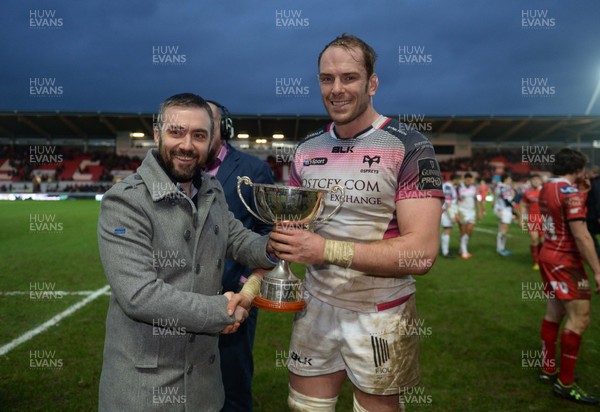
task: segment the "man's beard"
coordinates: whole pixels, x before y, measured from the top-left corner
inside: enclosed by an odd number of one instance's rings
[[[160,138],[159,143],[159,158],[167,174],[174,180],[181,183],[186,183],[192,181],[197,174],[201,172],[200,165],[200,157],[193,151],[186,151],[179,149],[174,149],[169,152],[168,153]],[[196,163],[191,165],[186,165],[177,169],[172,158],[177,155],[196,158]]]

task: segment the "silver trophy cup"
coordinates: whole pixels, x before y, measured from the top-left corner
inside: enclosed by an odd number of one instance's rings
[[[242,203],[252,215],[263,222],[270,224],[284,224],[289,226],[310,228],[317,224],[327,221],[339,210],[344,201],[344,187],[337,185],[328,190],[266,184],[254,184],[248,176],[238,177],[237,191]],[[303,299],[302,286],[302,281],[295,276],[290,269],[288,262],[280,260],[276,267],[264,276],[261,284],[260,295],[255,298],[254,303],[257,307],[270,310],[285,312],[293,312],[302,310],[306,305]],[[324,196],[329,193],[339,193],[339,202],[331,213],[323,218],[319,218],[324,208]],[[256,213],[246,203],[241,193],[242,183],[250,186],[253,191],[253,198],[256,208]]]

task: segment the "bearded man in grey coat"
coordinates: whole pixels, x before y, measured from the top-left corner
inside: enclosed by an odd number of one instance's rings
[[[225,258],[231,258],[246,266],[258,268],[272,268],[275,260],[267,252],[267,239],[245,228],[229,211],[221,186],[215,178],[202,172],[200,168],[207,160],[213,128],[213,118],[209,105],[200,97],[193,94],[178,94],[162,102],[158,121],[154,126],[154,138],[159,148],[150,150],[135,174],[114,185],[103,197],[98,226],[98,238],[101,261],[112,290],[106,323],[106,334],[99,397],[99,411],[220,411],[224,401],[218,346],[218,333],[233,333],[249,314],[240,306],[229,305],[233,292],[221,294],[221,281]]]

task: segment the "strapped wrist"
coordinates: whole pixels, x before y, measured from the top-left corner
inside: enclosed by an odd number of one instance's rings
[[[326,263],[333,264],[341,267],[348,268],[351,266],[355,250],[355,243],[351,242],[334,240],[326,239],[325,242],[324,254],[323,256]]]
[[[248,279],[244,285],[239,293],[250,298],[250,300],[254,300],[255,297],[259,295],[260,291],[261,277],[253,273]]]

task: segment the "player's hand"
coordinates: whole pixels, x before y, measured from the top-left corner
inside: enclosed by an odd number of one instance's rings
[[[227,334],[234,333],[238,330],[241,325],[247,318],[249,314],[247,310],[240,306],[238,306],[235,310],[234,314],[235,318],[235,322],[232,324],[224,328],[221,334]]]
[[[278,258],[288,261],[306,264],[321,264],[324,262],[323,258],[325,239],[319,235],[304,229],[277,225],[269,235],[271,244]]]
[[[226,326],[221,333],[226,334],[235,333],[248,316],[248,311],[242,306],[238,304],[233,308],[233,312],[230,312],[230,305],[232,301],[237,302],[236,294],[232,292],[227,292],[223,294],[229,299],[227,310],[228,310],[229,317],[233,315],[235,320],[233,324]]]
[[[240,306],[246,310],[249,310],[252,304],[252,300],[246,295],[238,293],[233,295],[229,301],[227,307],[227,311],[229,316],[231,316],[235,313],[236,309]],[[227,293],[232,293],[231,291]]]
[[[230,291],[223,294],[229,300],[227,308],[228,314],[230,316],[234,315],[235,320],[233,324],[226,326],[221,333],[223,334],[227,334],[236,332],[239,327],[248,316],[248,311],[244,307],[239,304],[240,302],[237,296],[240,294],[235,294]]]

